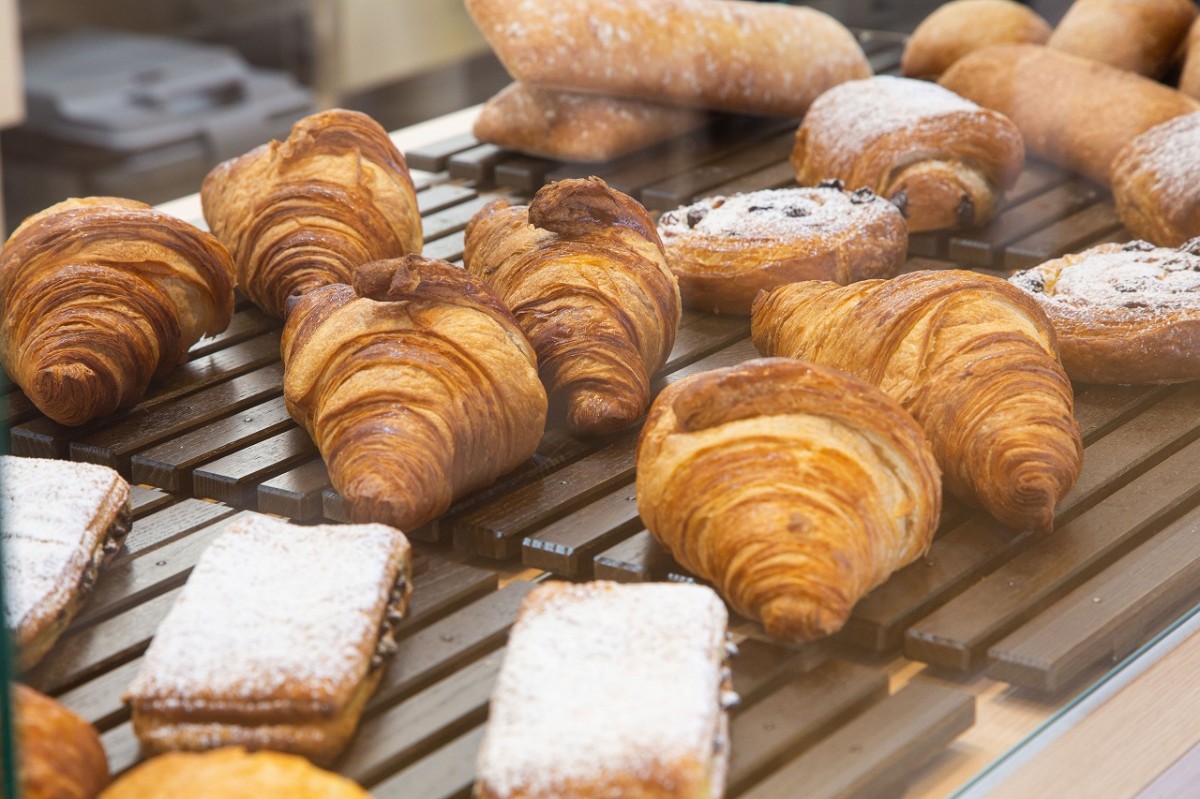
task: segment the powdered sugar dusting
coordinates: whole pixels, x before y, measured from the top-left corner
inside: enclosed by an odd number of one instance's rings
[[[14,630],[31,621],[33,615],[53,615],[66,606],[116,514],[128,499],[129,487],[114,470],[98,465],[47,459],[0,456],[0,522],[5,550],[6,625]]]
[[[885,214],[900,214],[894,205],[867,191],[848,193],[836,188],[792,188],[759,191],[727,197],[713,196],[664,214],[657,225],[665,246],[678,237],[702,238],[706,237],[756,239],[782,243],[836,233],[862,226],[870,218]]]
[[[478,761],[478,776],[490,796],[562,796],[565,786],[614,773],[645,777],[681,761],[706,764],[711,760],[722,712],[718,705],[727,614],[723,605],[710,588],[692,585],[664,584],[622,585],[600,582],[577,585],[558,583],[541,587],[529,595],[510,637],[507,654],[492,699],[489,723]]]
[[[392,587],[409,557],[409,543],[399,531],[381,524],[298,526],[255,514],[232,523],[204,552],[182,593],[159,628],[129,693],[131,698],[184,709],[201,708],[211,701],[330,703],[345,699],[366,673]]]
[[[948,114],[978,111],[979,106],[934,83],[890,76],[877,77],[843,83],[822,94],[813,104],[804,120],[803,127],[820,132],[821,145],[840,153],[857,154],[882,135],[909,129],[925,121]]]
[[[1200,188],[1200,113],[1178,117],[1151,129],[1136,139],[1132,145],[1137,154],[1137,162],[1139,170],[1148,170],[1152,175],[1152,195],[1160,198],[1161,206],[1189,205]]]
[[[1181,250],[1154,247],[1145,243],[1136,243],[1127,248],[1116,245],[1104,245],[1075,256],[1069,256],[1017,274],[1010,281],[1039,298],[1051,313],[1082,320],[1119,316],[1153,317],[1168,313],[1187,311],[1200,316],[1200,256]]]

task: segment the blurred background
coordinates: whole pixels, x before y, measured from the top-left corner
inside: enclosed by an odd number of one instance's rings
[[[157,203],[194,192],[211,166],[267,140],[285,136],[292,122],[313,110],[335,105],[365,111],[393,130],[484,101],[509,82],[504,71],[486,47],[459,0],[23,0],[0,0],[0,178],[4,182],[0,233],[12,230],[23,217],[69,196],[111,194]],[[815,6],[852,27],[907,32],[940,3],[935,0],[818,0],[793,4]],[[1052,23],[1060,17],[1070,0],[1045,0],[1029,3]]]

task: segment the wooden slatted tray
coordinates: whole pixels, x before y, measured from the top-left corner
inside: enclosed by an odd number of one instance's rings
[[[1200,387],[1077,387],[1077,412],[1087,442],[1084,476],[1058,509],[1058,531],[1045,539],[1019,535],[949,499],[930,556],[902,571],[861,602],[837,639],[792,651],[764,642],[753,624],[734,625],[744,651],[734,662],[734,682],[744,701],[734,714],[730,797],[875,796],[901,792],[906,779],[975,722],[971,682],[986,673],[1019,687],[1055,692],[1048,707],[1079,688],[1098,666],[1133,649],[1200,596],[1200,469]],[[207,543],[237,514],[254,509],[303,521],[342,518],[341,503],[311,442],[282,408],[278,324],[241,302],[229,330],[194,347],[186,364],[155,387],[141,406],[74,430],[46,420],[15,390],[0,396],[0,418],[10,424],[15,453],[111,464],[135,483],[136,520],[125,551],[56,648],[28,678],[98,725],[116,773],[138,761],[137,745],[121,698],[154,631]],[[518,604],[538,579],[692,580],[654,542],[638,520],[633,485],[637,430],[588,441],[551,429],[534,458],[490,488],[457,503],[442,519],[410,534],[419,543],[413,610],[401,629],[401,646],[338,769],[366,784],[378,797],[455,797],[468,793],[490,692]],[[728,117],[676,141],[606,164],[584,168],[506,152],[462,134],[409,152],[425,226],[426,254],[459,262],[465,224],[481,205],[500,195],[523,201],[548,180],[596,173],[657,211],[709,194],[792,185],[788,155],[797,121]],[[961,265],[1000,274],[1102,241],[1127,241],[1104,191],[1051,165],[1030,162],[997,221],[987,228],[913,236],[908,270]],[[676,345],[654,389],[697,372],[755,357],[745,319],[686,312]],[[860,34],[876,71],[895,72],[902,47],[895,35]],[[901,653],[938,667],[899,686],[895,666]]]

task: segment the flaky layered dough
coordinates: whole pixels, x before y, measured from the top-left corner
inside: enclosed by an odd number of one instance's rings
[[[1151,129],[1136,138],[1117,155],[1112,172],[1112,193],[1118,215],[1128,230],[1136,236],[1161,246],[1179,246],[1200,234],[1200,113],[1177,117]]]
[[[163,375],[185,360],[188,349],[204,335],[213,335],[227,328],[233,309],[233,274],[229,254],[216,238],[138,201],[107,197],[66,200],[26,219],[0,251],[0,357],[7,372],[42,412],[61,424],[77,425],[138,403],[152,379]]]
[[[1033,45],[996,45],[976,51],[959,60],[940,78],[941,85],[985,107],[999,111],[1012,120],[1021,131],[1028,151],[1109,186],[1112,164],[1119,151],[1140,134],[1176,116],[1200,111],[1200,103],[1173,89],[1127,71],[1045,47]]]
[[[871,67],[853,35],[832,17],[812,9],[727,0],[485,0],[466,0],[467,9],[509,73],[516,79],[533,85],[752,114],[790,116],[802,114],[819,94],[840,82],[871,75]]]
[[[413,184],[405,159],[378,123],[360,112],[331,109],[300,119],[284,142],[273,141],[217,166],[206,178],[200,191],[205,218],[213,231],[229,248],[235,261],[238,285],[259,308],[279,318],[286,315],[289,303],[313,288],[334,283],[351,283],[354,269],[366,262],[421,252],[422,228]]]
[[[1153,78],[1161,77],[1171,63],[1197,14],[1195,6],[1190,0],[1075,0],[1049,38],[1048,47]]]
[[[512,206],[500,199],[480,210],[467,226],[464,262],[468,270],[488,283],[511,310],[537,352],[541,375],[555,403],[563,405],[569,429],[578,434],[600,434],[628,427],[643,414],[649,402],[651,376],[667,361],[681,317],[681,301],[676,279],[670,272],[655,225],[640,204],[595,178],[554,182],[539,190],[529,206]]]
[[[260,799],[264,797],[288,797],[292,799],[369,799],[369,794],[349,779],[317,768],[299,756],[266,751],[249,753],[239,747],[230,747],[203,753],[182,753],[166,754],[152,759],[135,768],[116,782],[102,795],[104,799],[206,799],[213,796],[228,799]]]
[[[546,394],[538,378],[535,354],[513,318],[484,283],[463,270],[444,262],[410,256],[363,265],[356,273],[354,286],[333,285],[310,292],[298,303],[283,330],[284,394],[289,413],[309,431],[326,461],[332,483],[345,498],[353,521],[381,521],[409,530],[445,511],[453,499],[490,483],[531,456],[542,438],[547,406]]]
[[[791,159],[799,184],[811,186],[828,179],[841,179],[850,190],[866,187],[896,204],[906,217],[910,233],[985,223],[997,214],[1004,191],[1014,184],[1024,164],[1024,147],[1019,130],[1004,115],[977,106],[933,84],[902,78],[882,76],[840,85],[818,98],[798,129]]]
[[[759,297],[752,312],[752,337],[760,353],[806,359],[844,369],[878,386],[902,404],[924,428],[943,471],[946,487],[963,501],[982,507],[1010,528],[1050,531],[1056,503],[1076,483],[1082,464],[1081,433],[1074,417],[1072,388],[1058,359],[1054,330],[1034,299],[1003,280],[965,271],[951,270],[942,272],[916,272],[887,281],[865,281],[845,287],[823,282],[791,283]]]
[[[55,701],[23,685],[13,683],[14,717],[14,731],[18,749],[19,796],[25,799],[95,799],[109,782],[109,773],[106,756],[96,730],[84,720]]]
[[[901,67],[902,73],[908,77],[935,80],[956,61],[968,53],[989,45],[1003,43],[1023,43],[1044,44],[1051,35],[1051,27],[1042,17],[1026,6],[1011,0],[955,0],[939,7],[917,26],[905,47]]]
[[[771,637],[800,642],[838,631],[861,596],[926,551],[940,516],[941,497],[938,467],[919,427],[904,409],[878,389],[846,373],[816,364],[774,357],[702,373],[672,384],[657,397],[642,434],[637,454],[637,498],[639,512],[649,531],[688,569],[712,583],[739,613],[760,620]]]

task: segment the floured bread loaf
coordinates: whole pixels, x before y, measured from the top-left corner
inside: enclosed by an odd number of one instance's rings
[[[56,460],[0,456],[0,529],[3,535],[6,624],[16,637],[19,669],[29,670],[49,651],[88,597],[102,567],[115,556],[130,528],[129,485],[112,469],[97,465]]]
[[[134,730],[146,751],[199,750],[234,745],[296,753],[325,764],[343,749],[381,675],[383,663],[394,649],[393,629],[406,610],[411,590],[411,549],[402,532],[380,524],[300,526],[255,514],[231,523],[204,552],[177,601],[159,627],[128,694]]]
[[[1200,379],[1200,238],[1178,249],[1160,248],[1143,241],[1101,245],[1016,274],[1010,281],[1036,298],[1056,329],[1063,366],[1071,378],[1081,382],[1127,384],[1170,383]]]

